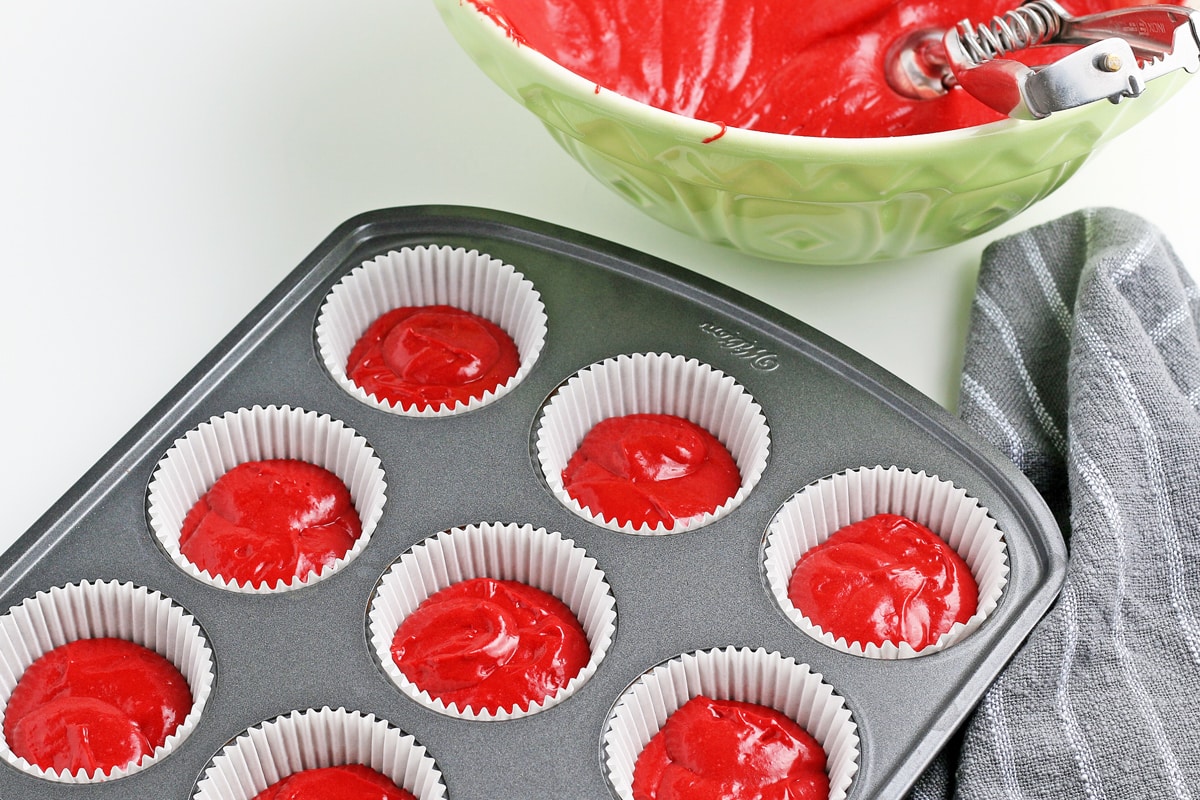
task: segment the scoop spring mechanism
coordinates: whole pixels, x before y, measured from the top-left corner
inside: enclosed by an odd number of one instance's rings
[[[1200,12],[1180,6],[1162,5],[1122,8],[1074,18],[1054,0],[1034,0],[978,26],[965,19],[950,31],[920,30],[899,38],[886,58],[887,81],[895,91],[912,98],[927,99],[945,94],[957,86],[1000,113],[1019,119],[1038,119],[1058,111],[1105,99],[1115,102],[1142,94],[1148,81],[1181,68],[1192,74],[1200,69]],[[1005,56],[1022,51],[1037,53],[1039,48],[1066,44],[1077,48],[1046,64],[1035,66]]]
[[[1034,0],[972,29],[969,21],[960,22],[957,31],[965,55],[976,64],[1027,48],[1041,45],[1054,39],[1061,31],[1064,17],[1053,0]]]

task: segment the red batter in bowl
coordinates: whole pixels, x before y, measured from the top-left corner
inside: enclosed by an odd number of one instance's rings
[[[138,764],[162,745],[189,713],[194,701],[186,679],[173,664],[155,652],[130,641],[116,638],[93,638],[73,641],[44,653],[25,670],[14,689],[4,714],[4,735],[13,753],[46,770],[73,773],[82,770],[89,775]]]
[[[927,29],[949,30],[965,17],[980,24],[1021,4],[1019,0],[732,0],[717,3],[710,0],[468,0],[498,22],[517,40],[599,86],[655,107],[697,119],[771,133],[852,138],[907,135],[974,126],[1002,118],[962,90],[922,101],[898,94],[887,84],[885,62],[893,45],[911,33]],[[1062,5],[1075,16],[1130,4],[1124,0],[1063,0]]]
[[[585,632],[570,608],[549,593],[517,581],[476,578],[456,583],[431,595],[403,620],[393,638],[390,654],[402,673],[418,687],[446,704],[492,712],[517,708],[523,710],[560,692],[589,662],[591,653]]]
[[[879,514],[836,531],[824,542],[802,554],[792,574],[788,589],[789,599],[812,623],[850,643],[875,644],[908,642],[916,651],[933,644],[957,622],[965,622],[976,613],[978,588],[967,564],[947,543],[923,525],[897,514]]]
[[[828,800],[830,783],[825,771],[826,757],[819,743],[793,720],[775,709],[752,703],[711,699],[702,695],[689,700],[669,717],[661,730],[653,736],[635,762],[632,787],[633,800]]]

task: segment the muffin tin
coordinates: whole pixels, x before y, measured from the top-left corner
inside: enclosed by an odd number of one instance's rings
[[[311,709],[343,709],[403,732],[435,761],[444,795],[452,800],[495,798],[607,798],[616,794],[606,774],[603,739],[617,700],[648,671],[692,654],[734,648],[800,664],[840,698],[858,742],[847,798],[900,798],[973,707],[1056,596],[1065,574],[1065,543],[1038,493],[1001,454],[917,391],[852,351],[779,311],[713,282],[633,250],[544,223],[490,210],[426,205],[367,213],[342,224],[0,559],[0,605],[6,610],[56,586],[117,581],[156,591],[194,617],[213,653],[216,680],[190,735],[156,763],[127,777],[80,786],[51,782],[0,763],[0,798],[192,798],[203,775],[230,741],[261,724]],[[368,611],[382,578],[402,556],[444,531],[484,524],[527,526],[559,535],[594,559],[615,599],[615,630],[602,660],[568,698],[534,714],[497,720],[455,718],[416,702],[388,678],[369,641]],[[764,571],[764,540],[777,512],[798,490],[833,475],[876,465],[936,475],[979,501],[1003,536],[1007,573],[1000,599],[978,628],[941,650],[909,658],[870,658],[830,646],[800,630],[772,596]],[[380,459],[387,496],[368,543],[330,575],[286,592],[244,593],[205,582],[177,567],[151,529],[147,496],[153,473],[176,441],[221,415],[267,406],[315,411],[362,436]],[[602,526],[560,503],[539,467],[536,438],[546,403],[573,375],[615,357],[666,353],[687,357],[733,378],[761,408],[769,431],[769,452],[760,477],[732,509],[700,526],[667,535],[634,535]],[[447,416],[404,416],[369,404],[340,387],[323,363],[314,331],[330,289],[357,266],[393,251],[429,246],[479,251],[512,266],[537,289],[547,319],[544,345],[528,372],[496,401]]]

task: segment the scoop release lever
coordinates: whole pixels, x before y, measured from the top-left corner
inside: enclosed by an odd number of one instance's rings
[[[1122,8],[1074,18],[1054,0],[1032,0],[1019,7],[978,26],[965,19],[941,36],[942,48],[933,47],[936,31],[923,31],[900,40],[888,56],[888,82],[895,90],[912,97],[926,98],[943,94],[957,86],[1000,113],[1019,119],[1039,119],[1058,111],[1105,99],[1115,102],[1140,95],[1150,81],[1181,68],[1192,74],[1200,70],[1200,12],[1180,6],[1162,5]],[[1080,47],[1040,67],[1006,57],[1012,53],[1060,45]]]

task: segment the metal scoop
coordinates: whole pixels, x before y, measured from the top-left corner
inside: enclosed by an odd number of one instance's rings
[[[1071,17],[1055,0],[1034,0],[976,27],[966,20],[950,31],[917,31],[899,40],[887,55],[887,79],[893,89],[909,97],[924,99],[944,94],[957,85],[988,106],[1013,118],[1034,119],[1105,98],[1113,102],[1142,94],[1148,81],[1181,68],[1192,74],[1200,69],[1200,14],[1192,9],[1165,5],[1125,8],[1079,17]],[[1044,66],[1032,67],[1004,55],[1047,45],[1078,45],[1082,47]]]

